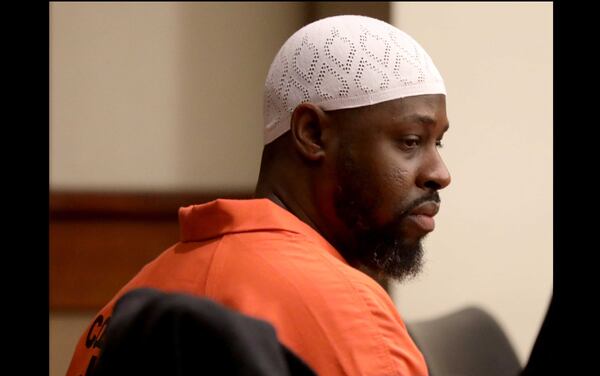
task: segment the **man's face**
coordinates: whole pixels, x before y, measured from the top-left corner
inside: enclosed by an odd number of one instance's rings
[[[448,127],[444,95],[422,95],[394,100],[363,108],[330,112],[333,116],[339,137],[335,167],[335,185],[333,193],[334,213],[354,239],[343,250],[345,258],[352,264],[366,267],[385,276],[399,280],[416,275],[421,269],[423,251],[421,241],[434,227],[433,217],[437,212],[439,205],[438,191],[450,184],[450,176],[439,153],[442,138]]]

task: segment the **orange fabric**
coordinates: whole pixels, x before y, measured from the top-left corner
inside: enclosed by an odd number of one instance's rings
[[[287,211],[266,199],[242,200],[228,200],[220,199],[209,203],[181,208],[179,212],[181,240],[143,268],[101,311],[82,336],[76,348],[67,376],[85,375],[87,367],[93,364],[100,351],[102,333],[107,325],[115,301],[125,292],[140,286],[159,288],[164,291],[179,291],[211,298],[237,311],[269,322],[275,327],[279,340],[289,347],[320,375],[404,375],[426,376],[427,372],[424,358],[409,336],[402,320],[389,296],[373,279],[348,265],[342,257],[319,233]]]

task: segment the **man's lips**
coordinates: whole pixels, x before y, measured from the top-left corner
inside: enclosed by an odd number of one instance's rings
[[[435,226],[435,222],[433,218],[439,211],[439,204],[435,202],[429,201],[418,206],[409,212],[408,216],[406,217],[419,227],[420,227],[422,231],[429,232],[434,230]]]
[[[435,216],[438,213],[439,209],[439,204],[435,202],[431,201],[428,201],[421,204],[409,212],[409,215],[423,215],[431,217]]]

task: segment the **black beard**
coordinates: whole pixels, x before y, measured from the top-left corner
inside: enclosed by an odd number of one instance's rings
[[[379,278],[389,278],[398,281],[404,281],[413,278],[419,274],[422,269],[424,252],[420,239],[412,242],[408,242],[404,239],[395,237],[383,230],[372,230],[361,233],[358,239],[358,244],[354,259],[350,263],[358,267],[365,267],[373,273]]]
[[[340,180],[340,184],[334,198],[334,204],[337,215],[352,232],[356,240],[356,246],[340,250],[348,263],[363,270],[368,269],[372,277],[384,279],[390,278],[400,282],[413,278],[419,274],[422,269],[424,252],[421,242],[421,238],[416,240],[396,235],[396,229],[412,209],[424,202],[429,201],[440,202],[439,196],[437,192],[417,200],[401,210],[390,223],[384,226],[376,225],[373,216],[373,212],[379,205],[380,201],[377,193],[364,188],[369,186],[370,177],[358,168],[349,153],[341,153],[339,163],[340,169],[338,173]]]

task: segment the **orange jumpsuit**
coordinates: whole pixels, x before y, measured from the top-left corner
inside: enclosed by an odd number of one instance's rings
[[[275,327],[279,340],[291,349],[320,375],[427,376],[427,368],[423,357],[408,334],[406,328],[393,303],[383,288],[367,275],[348,265],[336,249],[315,230],[289,212],[267,199],[237,200],[219,199],[208,203],[181,208],[179,214],[181,240],[147,265],[102,309],[83,334],[76,347],[67,376],[85,375],[88,367],[92,368],[100,352],[98,344],[109,322],[114,303],[125,292],[138,287],[152,287],[167,291],[188,293],[210,298],[230,308],[250,316],[270,322]]]

